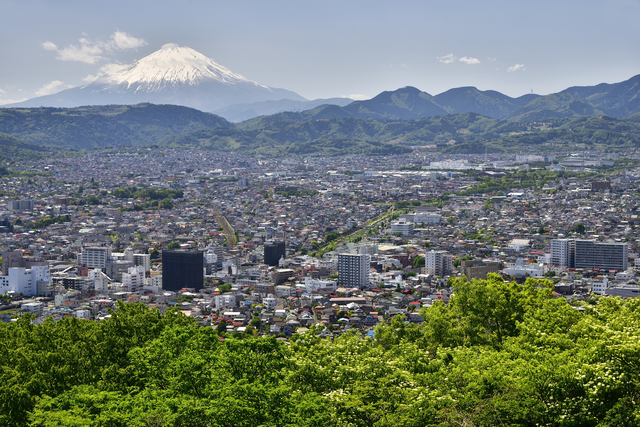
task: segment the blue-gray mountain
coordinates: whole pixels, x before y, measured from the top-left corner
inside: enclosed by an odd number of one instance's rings
[[[413,87],[407,87],[382,93],[371,99],[364,101],[356,101],[343,107],[332,105],[298,113],[281,113],[264,119],[270,121],[279,121],[306,120],[312,118],[341,118],[352,117],[364,119],[391,120],[412,120],[435,116],[471,112],[487,117],[521,122],[536,121],[576,116],[603,115],[618,118],[625,118],[640,111],[640,74],[626,81],[614,84],[601,84],[590,87],[572,87],[558,93],[544,96],[529,94],[514,99],[497,91],[481,91],[474,87],[455,88],[434,96]]]

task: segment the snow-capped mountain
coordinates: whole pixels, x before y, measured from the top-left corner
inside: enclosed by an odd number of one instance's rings
[[[183,105],[205,111],[211,111],[236,104],[285,99],[300,101],[306,101],[306,99],[291,91],[269,87],[248,79],[230,70],[191,48],[168,44],[157,51],[118,71],[104,75],[87,85],[70,89],[51,95],[39,97],[5,107],[35,107],[39,106],[62,107],[74,107],[84,105],[123,104],[136,104],[142,102]]]

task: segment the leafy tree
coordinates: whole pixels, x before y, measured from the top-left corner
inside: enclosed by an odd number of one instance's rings
[[[178,249],[182,246],[177,242],[170,242],[167,247],[167,249],[171,250],[176,249]]]

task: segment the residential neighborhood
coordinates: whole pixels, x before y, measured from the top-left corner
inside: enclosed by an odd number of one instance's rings
[[[637,180],[640,175],[640,153],[555,153],[551,156],[501,154],[481,155],[412,155],[377,157],[260,159],[231,154],[174,150],[119,148],[87,153],[80,157],[25,162],[11,166],[16,173],[0,178],[2,264],[0,319],[11,322],[20,314],[33,313],[35,322],[72,316],[97,320],[108,318],[119,302],[140,302],[162,311],[178,309],[205,326],[230,334],[274,335],[283,339],[310,329],[328,339],[349,331],[371,336],[376,326],[400,314],[406,322],[421,323],[420,309],[441,302],[446,304],[454,291],[448,278],[486,279],[489,273],[522,283],[528,278],[546,278],[554,284],[554,297],[581,302],[595,294],[635,298],[640,291],[636,270],[640,265],[637,245],[640,204]]]

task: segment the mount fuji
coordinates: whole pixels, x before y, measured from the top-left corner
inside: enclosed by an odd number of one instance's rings
[[[231,105],[280,100],[308,101],[292,91],[265,86],[235,73],[202,54],[188,47],[181,47],[174,44],[167,44],[157,51],[118,71],[104,75],[89,84],[65,90],[55,94],[38,97],[3,107],[74,107],[86,105],[135,104],[146,102],[157,104],[172,104],[185,106],[204,111],[217,110]]]

